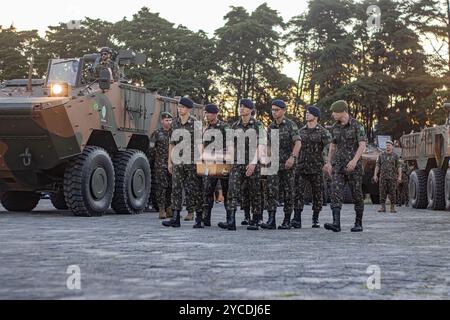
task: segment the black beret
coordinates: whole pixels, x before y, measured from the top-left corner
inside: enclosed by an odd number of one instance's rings
[[[188,98],[182,97],[179,102],[179,104],[180,104],[188,108],[192,109],[194,106],[194,105],[193,101]]]
[[[220,112],[220,109],[216,106],[218,105],[212,104],[207,104],[205,108],[205,112],[210,113],[216,114]]]
[[[284,101],[280,100],[273,100],[271,104],[283,109],[287,108],[286,107],[286,105]]]
[[[307,109],[308,112],[314,116],[318,118],[320,118],[321,114],[321,113],[320,109],[315,106],[309,106]]]
[[[162,112],[161,115],[161,119],[169,118],[173,118],[173,115],[169,112]]]
[[[254,106],[253,102],[249,99],[241,99],[240,104],[247,108],[254,110]]]

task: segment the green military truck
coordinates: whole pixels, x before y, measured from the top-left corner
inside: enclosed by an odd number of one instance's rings
[[[13,80],[5,82],[0,89],[0,193],[2,206],[9,211],[31,211],[37,206],[42,192],[49,193],[53,204],[58,209],[69,209],[77,216],[100,216],[111,207],[116,213],[131,214],[141,213],[147,205],[150,190],[151,172],[147,155],[150,135],[159,125],[159,116],[161,111],[170,111],[176,114],[177,99],[160,96],[141,87],[129,84],[124,78],[117,82],[111,82],[111,72],[100,72],[99,77],[93,77],[92,72],[99,60],[99,54],[90,54],[80,58],[62,59],[53,59],[49,61],[46,80]],[[120,51],[116,59],[122,70],[126,65],[144,63],[146,58],[130,51]],[[196,105],[195,113],[201,117],[202,105]]]
[[[450,210],[450,171],[449,167],[450,155],[450,118],[445,125],[430,127],[417,132],[405,135],[401,137],[402,152],[402,157],[409,167],[415,169],[410,173],[409,186],[409,200],[412,207],[417,209]],[[450,103],[445,103],[444,107],[450,111]]]

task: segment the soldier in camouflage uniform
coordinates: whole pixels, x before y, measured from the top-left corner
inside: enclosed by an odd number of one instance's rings
[[[211,226],[211,213],[214,202],[214,193],[219,180],[223,191],[225,208],[226,208],[227,202],[228,184],[229,182],[227,177],[222,178],[207,176],[203,178],[203,203],[205,215],[203,221],[205,226]],[[216,153],[221,153],[225,156],[226,144],[226,130],[230,129],[228,124],[218,119],[219,108],[215,104],[210,104],[205,107],[205,112],[207,120],[207,126],[204,132],[204,136],[211,130],[218,130],[222,135],[222,147],[225,149],[219,150],[215,150]],[[214,138],[205,142],[205,138],[201,149],[202,151],[215,141]]]
[[[260,166],[258,163],[261,147],[260,143],[265,144],[260,138],[264,139],[264,129],[261,122],[251,117],[251,112],[254,108],[253,102],[247,98],[240,101],[240,120],[233,124],[232,128],[236,134],[249,133],[248,130],[254,130],[258,139],[257,146],[250,146],[249,139],[245,139],[245,145],[241,146],[237,144],[238,139],[235,136],[232,153],[234,154],[234,164],[230,172],[229,181],[227,213],[227,221],[219,223],[219,228],[230,230],[236,230],[236,225],[235,216],[238,202],[241,195],[241,187],[246,180],[249,186],[249,193],[251,198],[250,202],[253,215],[253,220],[257,217],[261,210],[260,177]],[[238,159],[238,148],[244,151],[245,159]],[[245,160],[241,164],[239,160]]]
[[[95,77],[98,78],[100,74],[100,71],[104,69],[109,69],[111,70],[112,80],[114,81],[118,81],[119,79],[119,73],[120,73],[118,65],[115,61],[112,60],[112,53],[113,53],[111,49],[107,47],[105,47],[100,50],[101,58],[100,62],[95,66]]]
[[[324,150],[331,141],[331,136],[328,130],[318,124],[318,120],[321,114],[319,109],[313,105],[307,108],[306,117],[307,125],[300,129],[300,135],[302,142],[302,148],[298,162],[296,176],[298,180],[295,195],[295,205],[294,209],[295,214],[291,224],[295,228],[302,228],[301,216],[304,206],[304,194],[308,181],[311,186],[313,216],[312,219],[312,228],[320,228],[318,218],[322,208],[324,193],[324,180],[323,169],[325,162],[323,155]]]
[[[279,149],[278,153],[279,167],[277,174],[267,176],[267,191],[268,213],[269,217],[267,222],[260,226],[265,229],[276,229],[276,220],[277,202],[280,194],[284,194],[284,220],[278,229],[287,230],[291,228],[291,217],[294,203],[294,199],[295,165],[298,158],[301,146],[301,138],[300,138],[297,124],[285,116],[287,106],[283,100],[274,100],[272,103],[272,113],[274,120],[268,128],[269,146],[269,152],[275,152],[271,147],[272,143],[271,138],[271,134],[272,130],[278,130],[279,136]],[[274,158],[272,153],[272,159]]]
[[[330,145],[328,159],[327,163],[324,167],[324,171],[332,177],[332,184],[331,207],[333,215],[333,223],[327,223],[323,226],[328,230],[336,232],[341,232],[340,221],[340,212],[342,207],[344,188],[347,181],[350,186],[353,195],[356,215],[355,224],[351,231],[354,232],[359,232],[363,231],[362,222],[364,207],[364,199],[362,191],[363,169],[361,158],[365,150],[367,139],[364,128],[359,122],[348,114],[348,107],[347,102],[340,100],[333,103],[331,107],[332,115],[336,122],[331,129],[332,137],[332,142]]]
[[[159,210],[159,219],[172,218],[171,199],[171,193],[172,179],[168,171],[169,140],[172,132],[171,127],[173,116],[168,112],[163,112],[161,115],[161,127],[155,131],[153,133],[150,138],[150,151],[154,157],[154,168],[153,175],[157,186],[155,194]]]
[[[202,221],[203,216],[202,195],[202,177],[197,175],[195,160],[199,158],[195,153],[202,141],[197,141],[194,132],[197,119],[190,114],[194,106],[192,100],[182,97],[178,105],[178,111],[179,117],[172,122],[172,135],[170,139],[168,169],[172,175],[172,201],[173,216],[171,220],[162,222],[165,227],[180,227],[180,216],[182,208],[183,188],[185,192],[188,212],[196,212],[194,228],[203,228]],[[190,155],[184,155],[185,150],[173,154],[173,150],[178,144],[183,142],[182,137],[175,136],[185,131],[189,132]],[[174,159],[175,154],[181,158],[187,157],[189,159]]]
[[[397,182],[400,183],[401,181],[402,169],[399,164],[399,156],[393,152],[393,141],[386,141],[386,151],[379,155],[377,160],[374,174],[373,179],[376,184],[379,180],[380,199],[380,203],[381,207],[377,212],[386,212],[386,207],[385,203],[388,194],[390,199],[391,205],[390,209],[391,213],[396,213],[395,206],[396,202],[396,198]],[[380,174],[380,178],[378,178],[378,174]]]

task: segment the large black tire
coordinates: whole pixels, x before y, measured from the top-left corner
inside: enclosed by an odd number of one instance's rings
[[[419,209],[426,209],[428,204],[427,191],[427,176],[426,171],[422,170],[416,170],[411,173],[409,181],[409,197],[412,208]]]
[[[32,192],[12,191],[4,192],[1,198],[1,202],[4,208],[12,212],[29,212],[33,210],[37,205],[40,199],[40,194]]]
[[[372,204],[380,204],[380,194],[370,194],[370,196]]]
[[[428,209],[435,210],[445,210],[445,173],[443,170],[435,168],[435,169],[430,170],[428,177],[427,186]]]
[[[344,188],[343,197],[343,202],[346,204],[353,204],[354,202],[354,201],[351,189],[349,184],[347,183]]]
[[[68,207],[66,203],[64,193],[63,191],[58,191],[60,192],[53,193],[50,195],[50,199],[54,207],[58,210],[68,210]]]
[[[143,212],[148,202],[151,185],[151,172],[149,163],[146,155],[142,152],[138,150],[128,150],[123,152],[119,152],[114,159],[114,163],[116,179],[114,196],[112,202],[112,207],[115,212],[122,214],[139,214]]]
[[[81,154],[69,164],[65,171],[64,178],[64,195],[68,208],[77,216],[100,216],[109,209],[113,197],[114,189],[114,180],[115,180],[113,163],[107,152],[102,148],[91,146],[87,146]]]
[[[450,169],[448,169],[446,173],[445,180],[445,206],[446,210],[450,210]]]

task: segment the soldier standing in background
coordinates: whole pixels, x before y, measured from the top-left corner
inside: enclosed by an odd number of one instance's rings
[[[116,83],[119,79],[119,68],[118,64],[114,61],[112,59],[113,50],[107,47],[103,47],[100,51],[101,58],[99,63],[95,66],[95,72],[96,78],[98,78],[102,69],[109,69],[111,70],[112,80],[116,81]]]
[[[356,218],[354,227],[350,230],[353,232],[359,232],[363,231],[362,222],[364,207],[364,199],[362,191],[363,169],[361,158],[365,150],[367,139],[364,128],[358,121],[349,115],[347,102],[340,100],[333,103],[331,107],[332,115],[336,122],[331,129],[332,137],[332,142],[330,145],[327,164],[324,167],[324,171],[332,177],[332,185],[331,206],[333,217],[333,223],[325,223],[324,228],[336,232],[341,232],[340,221],[340,214],[343,202],[343,194],[346,182],[349,183],[354,198]]]
[[[168,168],[169,141],[172,133],[171,126],[173,118],[172,114],[168,112],[163,112],[161,115],[161,127],[155,131],[153,133],[150,138],[150,150],[154,157],[154,174],[156,185],[156,194],[155,194],[159,210],[159,219],[171,218],[172,216],[171,202],[172,178],[169,173]]]
[[[301,141],[298,130],[297,124],[285,116],[287,106],[283,100],[274,100],[272,103],[272,114],[274,120],[268,129],[269,145],[268,151],[271,155],[273,151],[271,147],[272,143],[271,138],[271,134],[272,130],[278,130],[279,134],[279,152],[278,156],[279,164],[278,172],[274,175],[267,176],[267,183],[268,213],[269,217],[267,223],[264,223],[260,226],[265,229],[276,229],[276,220],[277,202],[280,194],[285,194],[284,205],[284,219],[282,224],[278,229],[287,230],[291,228],[291,217],[293,209],[294,199],[294,181],[295,183],[294,171],[295,165],[298,158],[301,147]]]
[[[203,228],[202,223],[203,214],[202,195],[202,177],[198,176],[196,171],[195,156],[195,151],[199,149],[195,146],[201,145],[201,141],[195,141],[195,124],[197,119],[191,115],[191,111],[195,104],[189,99],[184,97],[180,99],[178,106],[178,117],[172,122],[172,135],[170,140],[168,162],[168,169],[172,176],[172,202],[173,216],[171,220],[161,223],[167,227],[180,227],[180,217],[182,208],[183,190],[185,191],[187,203],[187,211],[192,213],[195,209],[196,214],[194,228]],[[175,135],[181,132],[176,130],[186,130],[189,134],[191,154],[187,156],[188,160],[181,159],[174,163],[174,156],[172,152],[176,145],[183,142],[182,138]],[[185,154],[179,154],[180,158],[184,158]]]
[[[250,214],[251,210],[250,197],[249,190],[248,181],[244,181],[241,188],[241,199],[240,206],[242,211],[243,209],[244,213],[244,219],[241,223],[241,225],[245,226],[250,225],[251,220],[251,216]],[[256,120],[256,111],[254,108],[251,112],[251,117]],[[262,216],[262,211],[261,214]]]
[[[237,138],[234,139],[234,146],[232,152],[235,162],[231,170],[229,178],[228,202],[226,215],[228,220],[218,224],[220,228],[230,230],[236,230],[236,225],[235,216],[238,202],[241,195],[241,188],[246,179],[249,186],[249,193],[251,198],[250,202],[254,221],[261,211],[260,168],[258,161],[261,153],[260,136],[266,133],[261,122],[252,118],[251,113],[254,108],[253,102],[247,98],[240,101],[240,120],[233,124],[232,129],[243,134],[249,130],[254,130],[258,139],[257,146],[252,146],[250,146],[249,139],[245,139],[244,152],[244,163],[238,163],[238,147],[242,147],[237,144]],[[251,150],[255,147],[257,150]],[[253,155],[251,151],[255,151]]]
[[[325,162],[323,154],[325,149],[331,141],[331,135],[328,130],[317,123],[321,115],[320,110],[314,106],[307,107],[306,118],[307,124],[300,129],[300,135],[302,142],[302,148],[298,162],[296,175],[297,181],[297,188],[295,194],[294,218],[290,224],[295,228],[302,228],[301,216],[304,206],[304,194],[308,181],[311,186],[312,204],[313,213],[312,224],[312,228],[320,228],[318,219],[322,207],[324,195],[324,178],[323,169]]]
[[[203,203],[205,216],[204,217],[204,226],[211,226],[211,213],[214,203],[214,193],[219,182],[222,188],[224,199],[225,208],[227,209],[228,177],[219,178],[215,177],[205,176],[203,179]],[[215,104],[208,104],[205,108],[205,114],[207,122],[207,126],[204,132],[204,136],[211,130],[218,130],[222,135],[223,140],[222,142],[223,150],[215,150],[216,153],[221,152],[225,157],[226,145],[226,130],[229,129],[228,124],[218,119],[218,114],[220,110]],[[204,141],[201,147],[201,154],[203,154],[203,149],[215,141],[213,140]]]
[[[390,212],[394,213],[398,212],[395,209],[396,201],[397,181],[400,185],[402,173],[402,169],[399,163],[399,156],[393,152],[393,141],[386,141],[386,151],[379,155],[376,165],[374,174],[373,179],[376,183],[380,182],[379,184],[380,196],[380,203],[381,207],[377,212],[386,212],[386,200],[388,194],[389,196],[391,205]],[[380,174],[380,178],[378,178],[378,174]]]

